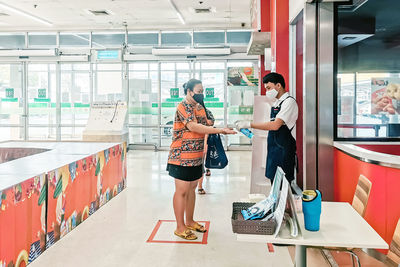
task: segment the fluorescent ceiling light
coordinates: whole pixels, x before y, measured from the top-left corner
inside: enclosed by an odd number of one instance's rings
[[[71,34],[74,36],[81,39],[89,42],[90,44],[90,40],[89,39],[79,35],[80,34]],[[107,48],[106,47],[102,45],[95,42],[92,42],[92,44],[94,44],[103,48]]]
[[[181,14],[178,12],[177,15],[182,24],[185,24],[185,22]]]
[[[185,21],[182,15],[178,9],[173,1],[174,0],[169,0],[169,1],[171,5],[174,9],[175,10],[178,17],[182,24],[185,24]]]
[[[36,21],[40,23],[44,24],[47,26],[53,26],[53,23],[49,21],[34,15],[19,9],[11,6],[2,2],[0,2],[0,8],[2,8],[12,12],[26,17]]]

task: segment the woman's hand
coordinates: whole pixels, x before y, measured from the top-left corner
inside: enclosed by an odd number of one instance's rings
[[[238,133],[231,128],[224,128],[222,129],[221,130],[221,134],[226,134],[224,135],[232,134],[236,134]]]

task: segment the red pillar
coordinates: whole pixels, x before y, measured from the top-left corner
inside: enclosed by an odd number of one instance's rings
[[[261,2],[261,32],[270,32],[271,30],[271,15],[270,11],[271,5],[271,0],[260,0]],[[265,71],[264,60],[264,55],[259,56],[260,64],[260,70],[259,74],[260,80],[259,82],[261,90],[261,95],[265,95],[265,89],[262,83],[262,78],[267,74],[271,72],[269,70]]]
[[[275,62],[276,71],[284,76],[286,83],[286,89],[289,90],[289,25],[289,0],[271,0],[271,42],[272,58],[272,62]]]

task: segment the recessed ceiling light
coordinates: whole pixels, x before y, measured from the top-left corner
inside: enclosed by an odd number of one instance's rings
[[[92,15],[99,16],[107,16],[114,15],[113,12],[112,12],[108,10],[86,10],[86,12]]]

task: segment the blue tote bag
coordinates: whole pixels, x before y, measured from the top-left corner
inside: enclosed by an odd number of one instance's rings
[[[206,153],[205,167],[211,169],[222,169],[226,167],[228,163],[228,160],[223,147],[220,135],[218,134],[210,134],[208,137],[207,142],[208,146],[207,155]]]

